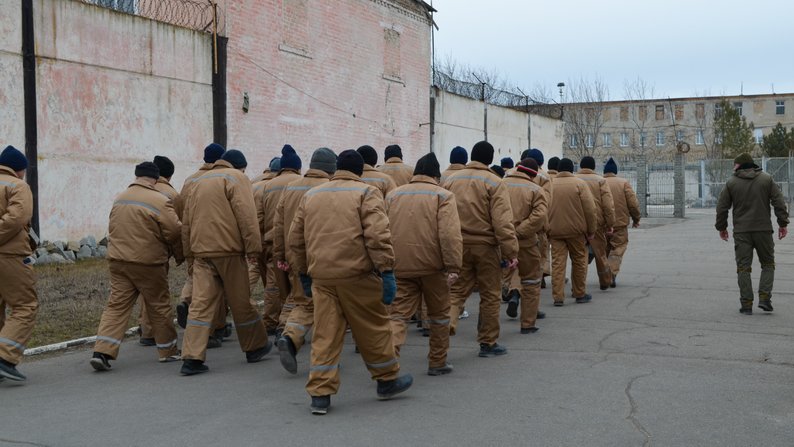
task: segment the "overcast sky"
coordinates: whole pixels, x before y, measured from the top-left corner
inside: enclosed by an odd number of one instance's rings
[[[772,93],[773,83],[775,93],[794,92],[794,0],[602,0],[432,0],[437,12],[435,18],[440,29],[435,34],[436,61],[451,58],[461,63],[499,73],[526,91],[540,83],[556,94],[558,82],[599,76],[609,85],[610,100],[624,98],[624,80],[642,78],[654,87],[656,97],[676,97],[709,94],[740,94],[742,82],[744,94]]]

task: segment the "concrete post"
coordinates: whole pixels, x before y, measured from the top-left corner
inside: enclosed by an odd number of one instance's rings
[[[675,156],[674,169],[674,217],[681,218],[685,217],[686,194],[685,175],[685,165],[686,157],[684,153],[677,152]]]
[[[700,189],[699,193],[700,205],[701,207],[705,207],[707,186],[706,188],[706,160],[700,160]]]
[[[648,215],[647,206],[648,200],[648,175],[646,158],[644,154],[636,156],[637,182],[637,194],[640,207],[641,217],[647,217]]]

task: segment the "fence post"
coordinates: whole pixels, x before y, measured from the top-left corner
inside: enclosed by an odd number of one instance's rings
[[[788,169],[787,182],[788,186],[787,195],[789,203],[789,209],[791,209],[791,204],[794,200],[792,200],[792,185],[794,174],[794,166],[792,162],[794,161],[793,157],[791,152],[789,152],[788,163]]]
[[[762,163],[761,167],[764,172],[768,171],[767,170],[767,164],[768,160],[766,156],[762,156]]]
[[[683,153],[677,152],[675,156],[674,171],[674,217],[685,218],[686,189],[685,180],[685,154]]]
[[[706,183],[706,173],[705,168],[706,160],[700,160],[700,189],[699,193],[700,205],[701,207],[705,207]]]
[[[637,194],[640,207],[641,217],[648,217],[648,212],[647,208],[648,202],[648,176],[646,158],[644,154],[636,156],[637,170]]]

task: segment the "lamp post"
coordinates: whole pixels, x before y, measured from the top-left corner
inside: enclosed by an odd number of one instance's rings
[[[564,121],[564,93],[565,83],[560,81],[557,85],[557,86],[559,90],[560,100],[560,119]]]

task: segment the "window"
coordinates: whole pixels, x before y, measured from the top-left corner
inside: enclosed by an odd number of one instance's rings
[[[738,113],[741,117],[743,114],[743,102],[733,102],[733,107]]]
[[[763,133],[762,129],[756,129],[753,131],[754,139],[755,143],[760,145],[762,143],[763,139]]]
[[[578,139],[576,135],[571,135],[570,138],[569,146],[572,148],[574,148],[578,146]]]
[[[695,139],[695,144],[698,145],[704,145],[704,133],[703,129],[697,129]]]
[[[719,117],[722,116],[723,108],[721,103],[717,103],[716,105],[715,103],[714,109],[715,117]]]
[[[612,147],[612,143],[611,134],[607,133],[603,134],[603,147],[607,148]]]
[[[629,144],[629,137],[627,132],[621,132],[620,135],[620,147],[627,147]]]
[[[663,146],[665,143],[665,136],[663,131],[657,131],[656,136],[656,146]]]
[[[697,103],[695,106],[695,114],[697,119],[704,119],[705,117],[705,107],[703,103]]]
[[[723,141],[722,135],[720,134],[715,134],[714,139],[714,143],[718,145],[721,145]]]
[[[675,114],[675,120],[678,121],[682,121],[684,117],[684,107],[682,104],[678,104],[674,106]]]
[[[643,131],[644,132],[640,132],[640,147],[645,147],[647,140],[647,133]]]
[[[785,113],[785,101],[781,100],[777,100],[776,102],[775,100],[776,106],[776,115],[784,115]]]
[[[655,108],[655,119],[658,120],[664,120],[665,116],[664,105],[656,105]]]
[[[677,130],[676,133],[676,141],[679,142],[683,142],[684,140],[684,131],[682,130]]]
[[[595,138],[594,138],[593,134],[587,134],[586,137],[585,145],[587,148],[591,148],[594,146],[594,142]]]
[[[645,105],[638,107],[639,116],[639,120],[642,121],[646,121],[647,119],[647,106],[643,106]]]
[[[620,107],[620,120],[621,122],[625,122],[628,121],[628,107],[626,106],[622,106],[624,107]]]

